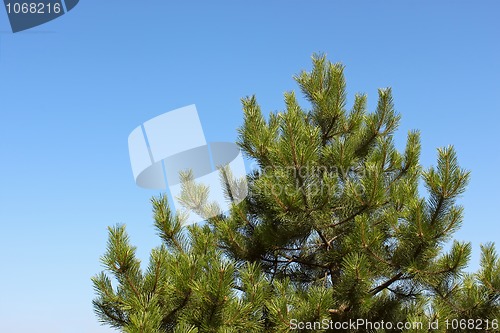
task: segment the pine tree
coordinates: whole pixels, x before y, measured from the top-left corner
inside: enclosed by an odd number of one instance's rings
[[[469,181],[469,172],[459,167],[454,147],[438,148],[437,165],[423,171],[419,162],[420,136],[418,131],[409,131],[404,152],[395,149],[393,136],[400,119],[394,108],[391,89],[379,89],[377,106],[374,112],[367,112],[367,97],[362,94],[355,95],[352,107],[348,110],[343,65],[330,63],[323,55],[314,55],[312,71],[302,72],[294,78],[310,105],[310,110],[302,109],[292,91],[284,95],[286,110],[264,117],[255,97],[243,98],[244,123],[239,130],[239,147],[259,166],[248,178],[248,195],[242,203],[232,205],[230,212],[213,214],[217,206],[206,202],[189,203],[189,194],[182,198],[186,206],[210,217],[202,224],[183,227],[183,217],[173,213],[164,195],[152,199],[155,226],[162,243],[151,254],[149,266],[143,271],[123,225],[109,228],[108,248],[102,259],[105,271],[92,278],[97,295],[93,304],[100,321],[124,332],[356,332],[469,332],[479,328],[490,332],[499,331],[500,307],[500,260],[492,244],[482,246],[481,267],[477,273],[465,273],[471,251],[471,244],[454,241],[447,253],[443,250],[463,221],[463,208],[456,203]],[[195,184],[189,172],[183,174],[184,190],[200,194],[207,190],[202,184]],[[244,182],[233,179],[229,170],[222,170],[224,183],[244,187]],[[387,326],[398,322],[411,324],[415,327],[398,328]],[[418,188],[420,180],[425,184],[427,192],[422,197]],[[358,327],[340,325],[353,322],[360,323]]]

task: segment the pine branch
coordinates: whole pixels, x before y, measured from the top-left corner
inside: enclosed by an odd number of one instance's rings
[[[369,291],[372,295],[376,295],[377,294],[381,291],[385,289],[391,285],[395,282],[401,279],[401,276],[402,278],[404,274],[401,272],[399,272],[391,278],[382,284],[374,288],[373,288]]]
[[[369,206],[365,204],[366,205],[361,206],[358,210],[343,220],[336,223],[330,224],[329,227],[335,228],[346,223],[351,221],[357,216],[365,212],[369,207]]]

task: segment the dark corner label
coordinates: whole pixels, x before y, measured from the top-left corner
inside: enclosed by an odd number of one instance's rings
[[[38,26],[63,15],[72,9],[78,4],[79,0],[37,0],[33,1],[23,0],[4,0],[5,6],[12,30],[14,33],[32,28]]]

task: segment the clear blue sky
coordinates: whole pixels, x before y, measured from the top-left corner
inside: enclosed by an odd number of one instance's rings
[[[242,118],[240,97],[256,94],[265,112],[284,108],[282,93],[297,88],[291,76],[309,67],[312,52],[326,52],[330,60],[345,63],[350,102],[355,92],[367,92],[371,111],[376,104],[376,88],[392,86],[397,109],[403,117],[396,141],[402,148],[408,129],[420,129],[422,133],[422,164],[427,167],[435,162],[436,148],[450,144],[456,146],[462,166],[472,170],[472,181],[461,202],[465,207],[465,223],[455,238],[472,241],[474,251],[471,268],[478,268],[479,243],[500,240],[498,156],[500,112],[500,1],[198,1],[128,1],[108,0],[104,1],[83,1],[69,13],[58,19],[24,33],[11,34],[5,10],[0,8],[0,208],[0,320],[2,332],[77,333],[112,332],[97,323],[91,307],[93,295],[90,277],[100,270],[99,256],[105,251],[107,225],[125,223],[141,258],[146,259],[150,249],[159,244],[152,226],[149,197],[160,192],[141,189],[134,184],[128,156],[127,137],[136,126],[157,115],[181,106],[196,103],[208,141],[234,141]]]

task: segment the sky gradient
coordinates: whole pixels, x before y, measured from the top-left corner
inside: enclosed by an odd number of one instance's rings
[[[99,258],[106,248],[107,226],[124,222],[141,259],[147,260],[150,249],[160,243],[152,226],[150,197],[160,193],[135,186],[128,156],[127,139],[130,132],[145,121],[170,110],[196,103],[207,141],[235,141],[242,121],[240,98],[255,94],[265,112],[283,110],[283,92],[298,89],[292,77],[301,70],[311,68],[310,56],[315,52],[325,52],[331,61],[345,64],[349,106],[356,92],[366,92],[370,111],[375,109],[378,88],[392,86],[396,109],[403,117],[396,138],[397,147],[404,147],[407,131],[419,128],[422,139],[422,163],[424,167],[435,164],[438,147],[454,144],[461,165],[472,171],[471,182],[461,201],[465,208],[465,222],[455,239],[472,241],[473,251],[470,270],[478,268],[479,244],[493,241],[500,245],[500,222],[497,209],[500,203],[500,177],[496,174],[499,163],[500,83],[500,1],[362,1],[192,1],[176,2],[156,0],[139,1],[103,1],[82,1],[68,14],[29,31],[12,34],[4,7],[0,8],[0,224],[0,331],[22,333],[97,333],[114,331],[99,325],[92,311],[93,292],[90,277],[101,270]]]

